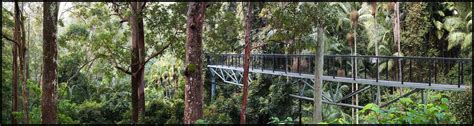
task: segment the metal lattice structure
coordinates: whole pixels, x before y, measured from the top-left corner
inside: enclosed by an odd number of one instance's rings
[[[423,93],[425,89],[444,91],[463,91],[471,85],[472,80],[465,80],[465,76],[472,76],[471,59],[464,58],[416,57],[375,56],[330,55],[324,55],[324,68],[323,81],[331,82],[356,83],[360,85],[359,89],[349,93],[339,99],[329,98],[323,92],[323,103],[354,108],[362,109],[362,106],[344,103],[343,101],[377,86],[384,87],[411,88],[410,91],[386,102],[382,103],[378,100],[373,101],[383,107],[388,106],[403,97],[406,97],[414,93],[419,92],[423,94],[422,101],[426,103]],[[312,101],[312,96],[304,96],[304,90],[312,89],[314,82],[314,55],[296,55],[274,54],[251,54],[250,74],[250,81],[254,80],[252,74],[264,74],[278,76],[283,76],[291,78],[293,84],[299,84],[304,85],[299,89],[298,94],[289,95],[295,98]],[[215,78],[217,77],[226,83],[242,86],[243,58],[243,54],[223,54],[212,57],[208,56],[208,67],[211,73],[212,81],[211,94],[213,98],[215,94]],[[457,78],[453,80],[439,79],[442,76],[453,76]],[[355,66],[361,71],[347,71],[356,64],[360,64]],[[398,63],[402,67],[397,69],[391,67]],[[380,99],[380,90],[377,90],[376,97]],[[448,71],[456,69],[456,74],[448,73]],[[351,76],[357,72],[357,76]],[[324,83],[327,84],[335,84],[333,83]],[[426,78],[421,77],[426,76]]]

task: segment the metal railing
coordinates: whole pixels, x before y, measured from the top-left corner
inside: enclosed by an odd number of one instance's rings
[[[428,83],[430,87],[432,83],[441,84],[450,84],[465,85],[466,78],[472,75],[472,60],[468,58],[454,58],[432,57],[408,57],[386,56],[364,56],[342,55],[325,55],[323,68],[324,72],[323,76],[342,77],[349,77],[355,80],[360,79],[372,79],[377,81],[381,80],[394,81],[398,81],[402,84],[406,82]],[[251,61],[249,70],[268,70],[272,72],[278,71],[287,73],[308,74],[313,74],[315,59],[314,55],[284,54],[252,54],[250,59]],[[208,65],[216,65],[232,67],[243,67],[243,54],[218,54],[220,55],[208,56]],[[357,71],[351,71],[352,66],[356,65],[357,61]],[[352,74],[357,72],[357,76],[352,76]],[[466,81],[470,83],[473,81],[470,79]]]

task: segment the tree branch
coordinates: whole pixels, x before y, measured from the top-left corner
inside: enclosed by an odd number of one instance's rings
[[[121,19],[120,23],[126,22],[130,21],[128,19],[128,17],[124,17],[123,15],[119,9],[120,9],[120,5],[114,2],[112,2],[113,5],[112,6],[113,10],[115,13],[111,15],[116,15]]]
[[[148,62],[153,58],[159,55],[160,53],[161,55],[164,51],[166,49],[172,44],[174,40],[172,41],[171,41],[164,47],[158,51],[154,53],[151,55],[149,56],[151,57],[146,58],[145,62],[144,62],[140,65],[139,66],[139,67],[138,71],[132,74],[135,76],[138,72],[139,71],[141,71],[143,69],[147,62]],[[175,32],[175,38],[174,36],[175,40],[177,37],[176,37],[178,33],[179,32]]]
[[[158,56],[158,55],[163,53],[165,49],[167,49],[172,43],[173,42],[169,42],[166,46],[162,48],[158,51],[150,55],[150,57],[146,58],[145,62],[142,64],[147,64],[145,63],[150,62],[148,61],[155,57]]]
[[[115,68],[127,74],[132,75],[132,73],[128,70],[122,67],[118,66],[117,61],[116,63],[115,59],[113,59],[112,62]]]
[[[61,13],[59,16],[59,20],[63,15],[64,13],[72,11],[72,9],[74,9],[78,7],[85,6],[85,5],[80,4],[76,4],[66,9],[62,12]]]
[[[115,68],[116,68],[121,71],[127,74],[132,75],[132,73],[130,71],[126,70],[122,67],[120,67],[115,64]]]
[[[96,57],[94,58],[81,66],[75,73],[74,75],[69,78],[66,82],[68,85],[70,81],[77,76],[81,69],[83,68],[88,64],[96,60],[98,58]]]
[[[115,68],[127,74],[132,75],[132,71],[131,73],[129,70],[122,67],[118,66],[117,61],[116,63],[115,59],[113,59],[112,62]],[[113,54],[113,50],[112,52],[109,48],[105,47],[109,52]],[[110,58],[109,61],[110,63]]]
[[[162,54],[166,48],[167,49],[172,43],[173,42],[169,42],[166,46],[162,48],[158,51],[150,55],[150,57],[146,58],[145,62],[141,63],[139,66],[139,68],[138,71],[135,72],[134,71],[133,76],[135,76],[138,72],[142,70],[146,64],[148,62],[153,58],[159,55],[160,54]]]
[[[2,7],[2,12],[7,12],[7,14],[10,14],[8,15],[13,16],[13,13],[6,9],[7,8]]]
[[[2,37],[12,42],[17,46],[19,46],[19,43],[18,43],[12,39],[2,33]]]

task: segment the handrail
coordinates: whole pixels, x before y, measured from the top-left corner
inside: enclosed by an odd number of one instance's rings
[[[380,80],[393,80],[400,81],[402,85],[405,82],[412,82],[421,81],[430,85],[433,83],[438,83],[438,76],[448,76],[447,71],[451,70],[455,70],[458,72],[454,75],[457,79],[451,79],[445,83],[454,84],[457,82],[458,87],[464,83],[465,76],[469,76],[471,73],[465,71],[465,67],[471,69],[472,59],[470,58],[433,57],[410,57],[388,56],[351,55],[324,55],[324,65],[325,73],[330,76],[337,77],[341,76],[346,77],[353,73],[363,73],[363,76],[353,76],[354,81],[358,78],[372,78],[378,82]],[[262,71],[267,70],[271,70],[271,72],[280,71],[287,73],[289,72],[301,74],[313,73],[314,55],[310,54],[252,54],[250,64],[251,69],[258,69]],[[205,54],[208,59],[208,64],[225,66],[240,67],[243,65],[243,54],[211,54],[213,55]],[[390,64],[401,64],[395,67],[405,68],[400,70],[400,74],[392,70],[387,70]],[[358,62],[362,61],[362,64],[357,65],[362,71],[351,71],[346,68],[356,65],[354,61]],[[417,71],[418,74],[413,74],[413,71]],[[380,66],[383,69],[379,69]]]
[[[462,58],[444,57],[430,57],[412,56],[382,56],[364,55],[331,55],[333,54],[327,55],[326,53],[325,57],[352,57],[371,58],[390,58],[409,59],[424,59],[443,60],[464,60],[462,61],[469,60],[473,60],[470,58]],[[315,56],[311,54],[252,54],[250,55],[261,56],[274,56],[272,55],[279,56]],[[216,54],[219,55],[244,55],[242,54]]]

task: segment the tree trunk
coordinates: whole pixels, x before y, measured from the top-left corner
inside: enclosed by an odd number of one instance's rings
[[[57,82],[58,82],[56,74],[57,64],[56,65],[57,57],[57,50],[56,39],[58,14],[59,7],[58,2],[45,2],[43,5],[43,42],[44,40],[43,47],[43,64],[42,93],[41,106],[42,114],[41,118],[43,124],[53,124],[57,123],[57,105],[56,107],[57,98],[56,94]]]
[[[381,99],[380,95],[381,97],[380,91],[381,93],[381,87],[379,86],[377,86],[376,97],[376,103],[377,105],[381,105]],[[379,56],[378,47],[379,47],[378,45],[378,41],[376,41],[375,44],[375,56]],[[377,76],[376,78],[380,78],[378,68],[377,69],[377,73],[376,77]],[[378,21],[375,19],[375,15],[376,13],[373,14],[375,22]]]
[[[396,45],[396,50],[394,50],[400,54],[400,36],[399,32],[400,28],[399,23],[399,3],[397,2],[396,1],[394,5],[393,22],[393,27],[394,41]],[[399,54],[398,56],[400,56]]]
[[[395,2],[394,7],[394,13],[393,26],[394,40],[397,45],[397,49],[398,55],[396,56],[401,56],[400,53],[401,53],[400,46],[400,27],[399,10],[399,2]],[[402,69],[401,66],[401,62],[399,59],[397,63],[398,73],[398,75],[397,72],[394,72],[397,74],[398,80],[401,80]],[[393,70],[395,71],[397,70]],[[401,89],[400,91],[402,91]],[[387,69],[388,71],[388,68]]]
[[[12,113],[15,112],[19,111],[18,110],[18,93],[17,95],[18,87],[18,62],[17,64],[18,58],[18,46],[20,45],[12,44],[12,66],[13,70],[12,71],[13,75],[12,76],[12,88],[13,92],[12,107]],[[17,43],[19,40],[20,35],[19,30],[19,23],[18,25],[15,19],[14,39]],[[14,115],[12,114],[12,124],[17,124],[17,121]]]
[[[353,69],[352,77],[354,78],[357,78],[358,68],[357,61],[357,57],[354,58],[352,69]],[[357,54],[357,33],[356,28],[355,26],[353,30],[354,34],[354,42],[353,55],[356,56]],[[359,101],[358,94],[356,94],[354,98],[353,96],[353,100],[355,100],[355,105],[357,105],[358,107]],[[357,125],[358,123],[358,109],[355,109],[355,121]],[[358,83],[353,83],[353,88],[352,92],[356,91],[357,89],[358,91]]]
[[[132,76],[131,80],[132,86],[132,119],[133,123],[137,123],[140,113],[143,115],[145,111],[144,82],[144,68],[139,68],[144,66],[144,56],[145,52],[144,43],[144,28],[142,11],[142,7],[143,3],[141,2],[133,2],[129,5],[131,6],[132,13],[130,17],[130,23],[132,30],[132,49],[131,68]]]
[[[186,25],[187,29],[187,33],[186,50],[186,58],[185,63],[186,67],[185,72],[185,83],[186,81],[185,90],[185,99],[184,122],[186,124],[190,124],[194,123],[197,119],[201,118],[203,113],[202,106],[203,97],[202,96],[203,89],[202,70],[202,61],[201,57],[202,53],[202,31],[205,11],[206,7],[206,3],[201,3],[190,2],[188,5],[187,19],[187,23]]]
[[[248,2],[247,4],[248,4],[247,14],[245,24],[245,41],[244,58],[244,62],[243,85],[243,93],[241,109],[240,114],[240,124],[245,124],[246,122],[246,111],[248,95],[249,79],[248,74],[249,76],[249,68],[251,51],[250,34],[251,30],[252,14],[252,2]]]
[[[315,64],[315,69],[314,88],[314,93],[313,95],[314,99],[313,108],[314,106],[313,113],[313,122],[316,123],[320,123],[322,120],[322,83],[323,83],[322,79],[323,73],[324,53],[324,43],[325,39],[323,33],[324,35],[324,29],[320,27],[317,30],[317,38],[316,45]]]
[[[396,23],[397,29],[397,33],[396,33],[398,38],[397,41],[397,48],[398,56],[402,56],[399,54],[403,53],[401,52],[400,41],[400,21],[399,6],[399,2],[397,2],[396,7],[396,16],[397,14],[396,18],[397,22]],[[398,60],[398,64],[399,72],[398,77],[399,75],[399,80],[403,79],[401,77],[402,72],[401,63],[401,62],[402,61]]]
[[[20,31],[21,34],[18,40],[16,41],[19,43],[19,47],[20,74],[20,78],[22,86],[23,108],[23,115],[24,121],[23,119],[24,124],[28,124],[29,120],[28,111],[28,106],[27,85],[26,70],[27,72],[25,59],[26,55],[26,42],[25,37],[24,22],[22,19],[22,15],[20,9],[18,5],[18,2],[15,2],[15,23],[19,23],[18,24],[20,27],[21,28],[17,31]]]
[[[351,52],[353,56],[357,55],[357,32],[358,20],[358,16],[359,16],[356,10],[354,10],[353,13],[356,13],[353,18],[355,19],[350,23],[352,23],[351,27],[353,31],[353,47],[351,47]],[[351,76],[356,78],[357,76],[357,60],[355,57],[354,60],[351,60],[351,65],[352,63],[351,70]],[[355,121],[357,125],[358,123],[358,109],[351,108],[352,116],[355,117]],[[357,95],[351,97],[351,100],[352,104],[358,105],[358,94],[355,94]],[[356,83],[352,83],[351,86],[351,91],[354,92],[354,91],[358,90],[358,84]]]

